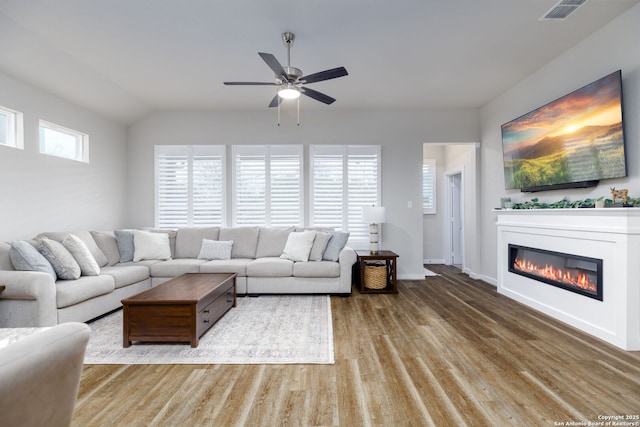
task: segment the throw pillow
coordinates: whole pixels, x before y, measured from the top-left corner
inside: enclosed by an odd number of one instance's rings
[[[120,261],[121,263],[133,261],[135,249],[134,245],[134,241],[133,230],[115,230],[114,232],[118,249],[120,253]]]
[[[317,232],[309,257],[309,261],[322,261],[323,255],[330,239],[332,238],[332,234],[324,232]]]
[[[38,244],[38,251],[49,261],[56,273],[58,279],[65,280],[75,280],[79,278],[81,274],[81,269],[75,259],[67,249],[59,242],[43,237]]]
[[[309,230],[310,231],[296,232],[289,233],[283,252],[279,258],[288,259],[293,261],[308,262],[310,252],[317,232]]]
[[[71,254],[79,265],[82,275],[91,276],[96,276],[100,274],[100,267],[86,244],[78,237],[70,233],[62,242],[62,244]]]
[[[10,256],[13,266],[16,270],[25,271],[31,271],[44,272],[49,274],[52,276],[54,281],[58,279],[55,271],[47,259],[31,244],[25,241],[15,241],[11,243]]]
[[[199,259],[214,260],[229,260],[231,257],[232,248],[234,241],[219,241],[204,239],[202,241],[200,252],[197,258]]]
[[[92,231],[90,232],[97,245],[105,255],[107,259],[107,265],[112,266],[120,262],[120,254],[114,232],[112,231],[101,232],[97,231]]]
[[[326,248],[323,254],[323,260],[332,261],[338,261],[339,255],[343,248],[345,247],[349,237],[350,233],[335,231],[331,232],[332,236],[328,243]]]
[[[170,242],[169,235],[165,233],[157,233],[145,231],[133,230],[134,244],[134,254],[133,261],[136,262],[143,260],[151,259],[166,260],[171,258]]]

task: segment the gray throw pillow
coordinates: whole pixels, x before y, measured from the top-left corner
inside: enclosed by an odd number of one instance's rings
[[[129,262],[133,261],[135,252],[134,237],[133,230],[114,230],[116,241],[120,254],[120,262],[122,263]]]
[[[322,261],[323,255],[329,242],[332,237],[332,233],[322,232],[316,232],[316,236],[309,256],[309,261]]]
[[[35,271],[48,273],[52,276],[54,281],[58,279],[54,269],[44,256],[33,246],[29,243],[25,241],[15,241],[11,243],[10,256],[13,265],[16,270],[27,271]]]
[[[79,278],[81,274],[81,269],[77,262],[69,251],[59,242],[47,238],[43,238],[39,241],[38,250],[49,262],[54,269],[58,278],[62,280],[75,280]]]
[[[339,255],[343,248],[345,247],[349,237],[350,233],[348,233],[337,231],[331,231],[332,236],[328,243],[323,255],[323,260],[332,261],[338,261]]]
[[[112,266],[120,262],[120,254],[115,237],[114,231],[107,231],[103,232],[97,231],[92,231],[90,232],[97,245],[107,258],[107,265]]]

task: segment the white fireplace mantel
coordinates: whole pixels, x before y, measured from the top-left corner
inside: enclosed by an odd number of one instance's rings
[[[497,217],[498,292],[516,300],[625,350],[640,350],[640,208],[495,210]],[[603,302],[527,278],[508,271],[508,247],[509,243],[519,245],[594,258],[603,259]]]

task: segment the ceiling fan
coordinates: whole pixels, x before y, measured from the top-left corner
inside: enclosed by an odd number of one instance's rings
[[[279,87],[278,92],[270,102],[269,107],[274,107],[279,106],[283,99],[297,99],[302,94],[325,104],[332,104],[335,100],[334,98],[304,86],[307,84],[328,80],[348,75],[347,70],[343,67],[339,67],[311,74],[304,76],[302,70],[291,66],[290,61],[290,51],[294,41],[295,35],[289,31],[282,34],[282,39],[287,49],[287,66],[283,67],[273,54],[267,53],[258,53],[260,56],[275,74],[275,82],[222,82],[226,85],[267,85]]]

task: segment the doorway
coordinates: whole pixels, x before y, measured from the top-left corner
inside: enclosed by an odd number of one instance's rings
[[[464,264],[464,220],[463,222],[464,214],[464,206],[463,170],[456,170],[445,173],[447,183],[446,187],[447,195],[447,210],[445,232],[446,230],[446,240],[449,244],[446,256],[446,263],[462,269]]]

